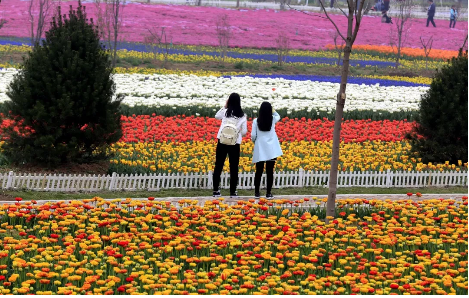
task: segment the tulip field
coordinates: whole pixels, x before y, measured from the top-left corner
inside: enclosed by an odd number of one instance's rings
[[[231,73],[211,71],[181,71],[138,67],[140,68],[115,68],[116,93],[123,95],[122,110],[123,138],[108,150],[112,156],[108,171],[128,174],[151,173],[206,173],[213,170],[216,144],[216,136],[220,123],[212,117],[225,102],[230,92],[238,92],[242,98],[242,106],[248,118],[248,133],[244,138],[241,148],[240,171],[251,172],[255,168],[251,161],[253,144],[250,140],[252,121],[257,115],[257,111],[262,101],[270,101],[282,118],[276,128],[284,155],[279,158],[276,164],[276,171],[297,171],[301,168],[305,170],[320,171],[329,170],[333,135],[335,100],[340,80],[338,76]],[[404,137],[414,126],[421,96],[428,91],[431,78],[423,77],[400,77],[374,75],[370,76],[350,76],[349,81],[341,137],[342,141],[339,169],[343,171],[390,171],[467,170],[467,163],[461,161],[451,164],[447,161],[425,164],[418,158],[410,154],[410,145]],[[0,71],[0,103],[9,100],[6,94],[7,86],[18,70],[6,64]],[[369,62],[386,63],[386,59],[369,54],[385,51],[385,47],[363,48],[366,52],[358,52],[356,59],[370,58]],[[215,59],[214,55],[198,55],[191,49],[192,53],[174,54],[175,58],[190,64],[201,59]],[[30,50],[29,46],[10,45],[6,40],[0,51],[16,51],[25,53]],[[122,49],[118,51],[119,57],[147,55],[147,52],[139,52],[137,43],[132,50]],[[296,51],[290,58],[314,58],[319,52],[306,52]],[[6,117],[7,111],[3,111],[2,127],[16,125]],[[261,55],[254,50],[237,49],[237,54]],[[418,58],[409,56],[409,67],[422,64]],[[440,57],[431,60],[437,66],[446,63]],[[439,50],[446,55],[456,55],[455,51]],[[321,55],[327,57],[329,52],[323,51]],[[223,170],[228,171],[228,160]],[[307,56],[297,56],[300,52]],[[310,62],[300,62],[306,65]]]
[[[73,295],[170,295],[208,294],[227,295],[373,295],[404,295],[468,294],[468,196],[456,195],[450,199],[435,198],[423,200],[420,193],[408,193],[408,199],[336,199],[335,217],[326,217],[326,199],[296,196],[290,199],[228,200],[154,199],[106,199],[96,196],[83,200],[43,201],[17,199],[12,202],[0,203],[0,294]],[[241,144],[239,172],[253,172],[251,131],[261,103],[268,100],[281,117],[275,128],[283,153],[277,160],[274,171],[329,171],[330,167],[336,98],[340,81],[340,66],[332,37],[334,28],[325,17],[313,17],[294,11],[230,9],[176,5],[155,5],[131,2],[125,6],[113,76],[117,95],[122,97],[121,112],[122,138],[108,148],[108,173],[128,174],[207,173],[213,170],[220,121],[213,118],[232,92],[239,92],[247,121],[248,131]],[[458,54],[458,50],[467,34],[467,23],[459,22],[454,29],[446,28],[445,20],[436,20],[437,28],[426,28],[423,19],[412,19],[398,69],[395,60],[395,49],[389,45],[389,24],[382,24],[379,17],[365,16],[350,58],[350,70],[341,134],[339,170],[353,172],[391,172],[468,171],[467,160],[426,163],[412,152],[406,135],[414,129],[422,96],[428,92],[435,72]],[[1,147],[9,138],[4,128],[17,129],[22,120],[12,119],[6,106],[8,86],[21,69],[22,57],[32,50],[29,39],[27,1],[3,0],[0,31],[0,162],[5,163]],[[231,33],[230,46],[222,61],[217,47],[216,18],[224,14],[228,16]],[[172,43],[156,50],[143,43],[149,28],[157,29],[165,27]],[[274,48],[279,29],[284,27],[290,40],[290,49],[281,66]],[[421,49],[418,37],[435,40],[430,54]],[[83,1],[89,18],[96,17],[93,1]],[[345,18],[339,14],[331,16],[341,29],[346,26]],[[30,127],[25,129],[24,136],[36,132]],[[64,6],[76,5],[76,1],[66,1]],[[80,122],[81,130],[93,129]],[[224,171],[230,170],[226,160]]]
[[[468,202],[466,196],[458,199],[406,200],[393,201],[354,199],[337,200],[336,218],[325,224],[325,203],[323,199],[239,201],[235,204],[219,200],[208,201],[202,206],[191,200],[160,202],[150,198],[143,200],[120,199],[107,201],[97,197],[82,201],[68,201],[40,204],[18,198],[15,204],[0,205],[0,293],[5,294],[203,294],[306,294],[413,294],[452,294],[467,295],[468,243]]]

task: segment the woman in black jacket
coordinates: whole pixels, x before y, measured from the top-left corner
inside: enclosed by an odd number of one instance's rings
[[[430,5],[428,9],[427,15],[428,15],[426,27],[428,27],[430,22],[431,22],[434,27],[436,27],[436,25],[433,19],[434,17],[436,8],[434,2],[433,4],[433,0],[430,0],[428,1]]]

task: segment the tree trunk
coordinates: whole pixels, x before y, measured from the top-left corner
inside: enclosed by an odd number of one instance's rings
[[[395,68],[397,69],[399,66],[401,52],[402,40],[401,42],[402,36],[402,32],[398,32],[399,36],[398,37],[398,42],[397,51],[396,64]]]
[[[240,0],[237,0],[237,6],[235,7],[239,8]]]
[[[326,210],[326,223],[330,222],[327,218],[330,216],[335,217],[335,206],[337,187],[338,167],[339,157],[340,139],[341,125],[345,101],[345,96],[349,67],[349,62],[352,46],[350,40],[347,40],[344,52],[340,88],[337,97],[335,116],[332,151],[331,166],[329,181],[329,189]]]
[[[30,2],[28,10],[30,18],[31,30],[31,46],[33,47],[35,46],[34,41],[34,35],[35,37],[34,30],[34,17],[32,13],[32,11],[33,1],[30,1]]]
[[[113,11],[114,17],[114,39],[113,54],[112,67],[114,68],[116,64],[117,52],[118,30],[119,32],[119,18],[120,6],[120,2],[118,1],[116,1],[115,5],[115,11]]]

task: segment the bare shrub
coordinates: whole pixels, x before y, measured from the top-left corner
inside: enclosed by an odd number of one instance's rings
[[[408,35],[411,25],[412,20],[411,16],[413,7],[413,0],[396,0],[397,10],[397,15],[395,18],[395,30],[391,28],[390,35],[390,45],[392,48],[396,60],[395,67],[398,68],[401,55],[401,50],[407,41]]]
[[[288,36],[285,32],[281,31],[282,32],[279,32],[278,36],[275,40],[276,44],[276,48],[278,59],[278,65],[281,66],[284,62],[285,64],[290,48],[290,40]]]
[[[426,42],[420,35],[420,41],[424,50],[425,55],[425,59],[426,65],[425,63],[426,69],[428,69],[428,59],[430,52],[432,48],[433,38],[433,36],[431,36]]]
[[[44,32],[46,31],[46,27],[49,22],[51,17],[54,12],[55,4],[52,0],[29,0],[28,11],[29,18],[30,24],[30,41],[32,46],[38,45]]]
[[[164,62],[164,67],[166,67],[172,43],[172,37],[168,32],[165,27],[158,28],[148,29],[149,34],[144,37],[144,42],[150,52],[153,53],[153,58],[155,61],[158,60],[158,56],[161,52],[163,54]]]
[[[222,15],[217,17],[216,25],[216,29],[221,60],[224,61],[225,58],[229,47],[229,43],[231,36],[231,31],[227,14]]]
[[[336,31],[334,31],[330,34],[334,42],[334,47],[335,51],[337,54],[337,66],[339,66],[341,61],[342,54],[344,49],[344,40],[340,38],[339,33]]]
[[[111,51],[112,55],[112,66],[114,67],[116,63],[117,55],[117,44],[123,21],[124,14],[123,13],[124,7],[126,3],[126,0],[94,0],[96,11],[97,20],[96,21],[101,38],[105,41],[107,48]]]

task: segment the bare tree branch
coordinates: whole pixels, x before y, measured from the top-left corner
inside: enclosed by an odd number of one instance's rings
[[[426,65],[426,69],[428,69],[428,59],[430,52],[432,48],[433,38],[433,36],[431,36],[429,40],[426,43],[422,37],[421,35],[420,37],[420,41],[424,49]]]
[[[466,37],[464,41],[463,46],[460,48],[463,49],[465,47],[468,40],[468,35],[466,35]]]
[[[321,6],[324,11],[327,18],[333,25],[337,31],[340,37],[345,41],[346,41],[346,39],[342,34],[340,31],[340,30],[336,24],[331,18],[327,12],[324,6],[323,1],[324,0],[319,0],[319,2]]]
[[[158,28],[148,29],[149,35],[144,38],[144,43],[149,47],[151,51],[154,55],[154,60],[156,61],[159,53],[162,52],[164,57],[164,66],[165,68],[168,61],[169,52],[172,41],[171,35],[170,37],[165,27],[161,27],[161,30],[158,30]]]
[[[28,11],[30,22],[30,33],[31,45],[33,46],[38,45],[40,41],[42,36],[46,29],[46,25],[51,17],[51,13],[53,12],[54,4],[52,0],[29,0]]]
[[[7,21],[3,19],[0,19],[0,30],[7,22]]]
[[[396,53],[396,68],[398,68],[401,55],[401,50],[404,45],[407,41],[408,36],[411,22],[411,17],[413,5],[413,0],[401,0],[397,2],[398,7],[397,8],[397,14],[395,23],[396,29],[396,37],[394,37],[393,30],[391,30],[390,42],[394,53],[394,46],[396,46],[397,53]]]
[[[287,5],[291,10],[295,10],[296,11],[307,15],[311,17],[316,17],[324,19],[328,19],[327,18],[322,16],[308,13],[304,11],[302,11],[292,7],[288,4]]]
[[[285,62],[288,55],[290,46],[290,42],[288,36],[285,32],[281,31],[280,33],[279,31],[278,38],[274,41],[276,41],[277,50],[278,62],[279,66],[280,66]]]
[[[223,62],[225,59],[229,45],[230,37],[231,39],[230,25],[228,20],[228,16],[229,15],[225,14],[217,17],[216,24],[216,28],[217,36],[219,44],[220,52],[220,57]]]
[[[342,9],[343,8],[337,7],[343,14],[344,16],[348,18],[348,17],[347,13]]]
[[[127,0],[94,0],[95,5],[97,13],[96,13],[98,20],[97,19],[98,30],[102,38],[104,39],[108,49],[112,52],[112,66],[114,67],[116,63],[117,57],[117,43],[119,39],[119,35],[123,21],[123,10]]]
[[[335,50],[338,56],[337,65],[338,66],[340,66],[341,57],[344,49],[344,43],[343,39],[339,45],[337,38],[338,40],[339,35],[338,35],[337,31],[333,31],[335,32],[331,34],[332,39],[333,38]]]
[[[358,11],[356,11],[355,24],[354,33],[353,31],[352,39],[352,43],[354,42],[358,33],[359,28],[363,17],[363,9],[366,1],[364,0],[362,0],[358,9]]]

